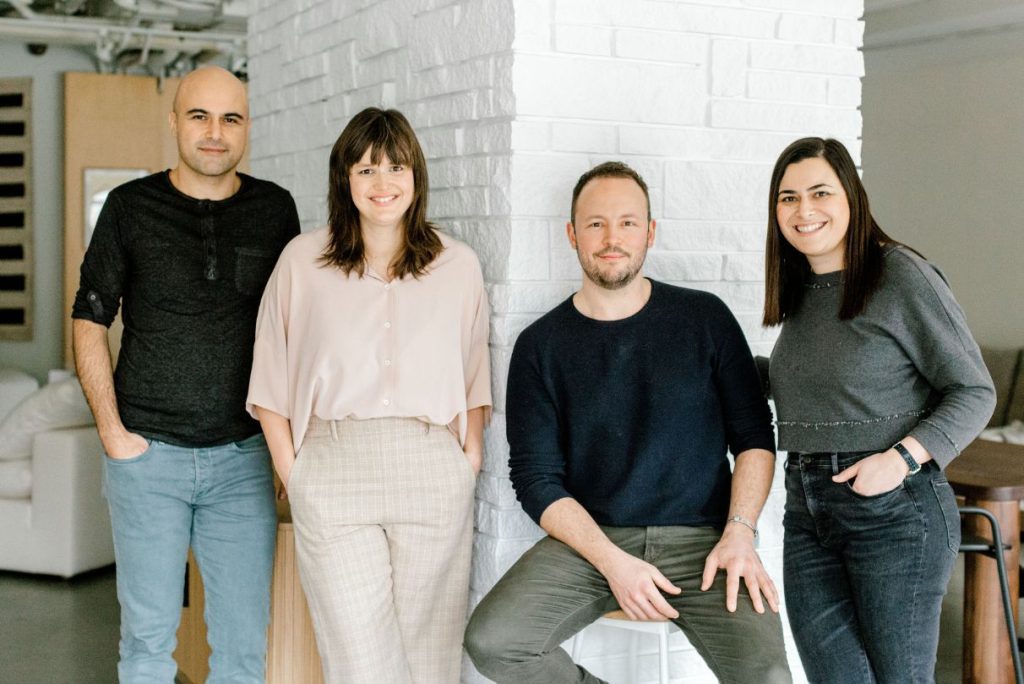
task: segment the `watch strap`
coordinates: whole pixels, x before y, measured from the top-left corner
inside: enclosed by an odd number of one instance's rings
[[[896,442],[892,447],[903,459],[909,469],[908,475],[913,475],[920,471],[922,467],[901,442]]]

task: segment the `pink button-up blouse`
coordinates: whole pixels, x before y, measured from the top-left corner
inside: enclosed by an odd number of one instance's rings
[[[465,244],[439,232],[444,250],[419,279],[409,276],[386,282],[368,269],[363,277],[318,262],[328,240],[327,227],[294,237],[282,253],[263,294],[257,324],[247,409],[253,416],[256,405],[289,418],[296,452],[300,447],[311,416],[327,419],[367,419],[383,417],[410,417],[454,427],[465,444],[468,409],[491,406],[488,340],[488,305],[479,262],[474,252]]]

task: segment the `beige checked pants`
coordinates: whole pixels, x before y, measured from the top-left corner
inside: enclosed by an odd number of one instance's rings
[[[473,499],[475,476],[454,435],[445,427],[405,418],[331,421],[312,419],[290,476],[289,488],[301,580],[309,605],[327,684],[454,684],[459,681],[462,635],[466,619],[473,524]]]

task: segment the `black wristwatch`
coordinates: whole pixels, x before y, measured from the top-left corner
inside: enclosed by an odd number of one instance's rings
[[[916,461],[912,455],[901,442],[897,442],[892,447],[902,458],[909,468],[908,476],[918,473],[922,468],[921,464]]]

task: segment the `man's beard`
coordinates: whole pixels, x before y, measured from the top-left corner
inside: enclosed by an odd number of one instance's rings
[[[607,248],[600,251],[591,257],[584,259],[578,254],[581,266],[586,276],[593,282],[604,289],[611,290],[621,289],[631,283],[639,273],[645,260],[647,249],[646,245],[638,255],[630,255],[621,249]],[[601,256],[611,253],[621,254],[627,257],[628,261],[626,268],[610,277],[601,272],[598,260]]]

